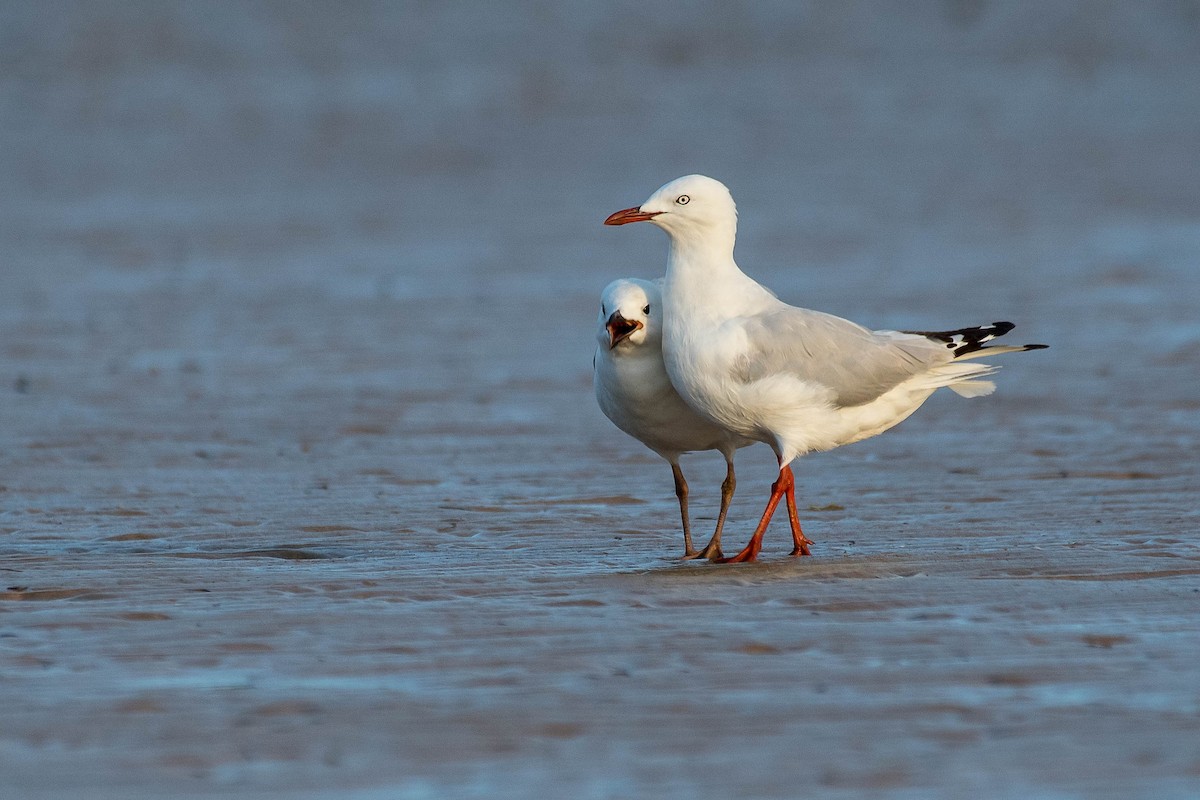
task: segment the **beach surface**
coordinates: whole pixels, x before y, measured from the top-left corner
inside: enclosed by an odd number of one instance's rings
[[[181,2],[6,4],[0,12],[0,711],[0,792],[6,799],[277,798],[1196,798],[1200,777],[1200,17],[1189,3],[726,4],[446,3],[212,6]],[[785,519],[770,528],[759,564],[684,563],[669,467],[602,417],[591,392],[598,291],[614,277],[661,275],[667,239],[649,226],[603,228],[603,218],[691,171],[723,179],[740,204],[739,264],[786,300],[881,328],[938,329],[1012,319],[1012,339],[1051,349],[999,357],[996,394],[968,401],[944,391],[888,434],[795,464],[801,515],[814,556],[792,559]],[[760,444],[738,452],[738,491],[725,533],[731,553],[748,538],[774,478],[773,454]],[[712,527],[724,463],[714,452],[685,457],[698,539]]]

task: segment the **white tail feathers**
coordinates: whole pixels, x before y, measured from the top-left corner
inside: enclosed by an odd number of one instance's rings
[[[956,356],[955,361],[933,371],[945,373],[959,364],[964,371],[961,375],[961,380],[940,384],[946,386],[959,395],[968,398],[990,395],[996,388],[995,383],[976,379],[994,373],[999,367],[982,364],[960,365],[960,362],[986,356],[1040,349],[1045,349],[1045,345],[1033,344],[1029,345],[1005,345],[985,347]]]
[[[1028,346],[1017,346],[999,345],[979,349],[956,357],[954,360],[959,362],[982,357],[1015,352],[1023,352],[1031,348]],[[988,368],[992,370],[997,369],[993,367]]]
[[[979,397],[991,394],[996,388],[994,383],[981,379],[995,372],[999,368],[992,365],[973,363],[968,364],[960,363],[964,360],[960,358],[952,362],[940,365],[914,379],[914,388],[934,389],[942,387],[946,387],[963,397]]]
[[[990,395],[995,391],[996,387],[995,383],[990,381],[976,380],[970,380],[948,385],[948,388],[960,396],[968,398],[980,397]]]

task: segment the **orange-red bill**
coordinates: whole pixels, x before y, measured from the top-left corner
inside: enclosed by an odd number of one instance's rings
[[[604,222],[605,225],[621,225],[635,222],[648,221],[661,212],[644,212],[638,207],[633,207],[616,212],[609,216]]]

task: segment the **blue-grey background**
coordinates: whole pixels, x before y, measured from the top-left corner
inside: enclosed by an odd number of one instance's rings
[[[6,796],[491,797],[1189,797],[1200,779],[1197,498],[1200,487],[1200,6],[1193,2],[462,2],[14,2],[0,4],[0,578],[0,779]],[[607,230],[602,218],[690,171],[723,179],[740,204],[739,264],[786,299],[879,327],[936,328],[1014,319],[1019,340],[1050,343],[1051,350],[1007,358],[993,398],[938,397],[888,436],[802,461],[796,470],[815,558],[794,563],[775,529],[757,567],[683,565],[668,468],[600,416],[590,392],[597,292],[613,277],[661,275],[666,239],[650,226]],[[729,541],[741,543],[764,500],[773,459],[758,447],[742,453]],[[689,459],[698,529],[710,525],[721,459]]]

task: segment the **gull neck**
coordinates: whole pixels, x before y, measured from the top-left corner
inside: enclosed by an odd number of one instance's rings
[[[676,273],[680,277],[685,277],[681,273],[686,273],[688,277],[703,278],[717,278],[732,272],[739,272],[733,257],[735,236],[732,230],[728,232],[717,229],[710,229],[702,232],[691,230],[670,234],[668,265],[668,271]]]

